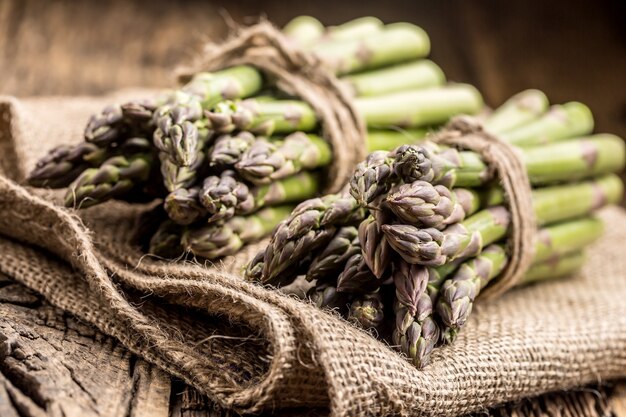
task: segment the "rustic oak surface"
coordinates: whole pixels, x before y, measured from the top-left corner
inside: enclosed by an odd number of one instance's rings
[[[0,0],[0,94],[30,95],[90,95],[130,86],[172,86],[171,70],[194,53],[205,38],[226,34],[225,15],[239,22],[253,21],[245,17],[264,14],[279,25],[298,14],[314,14],[330,25],[362,15],[376,15],[387,21],[410,20],[424,27],[433,38],[433,59],[440,64],[451,79],[477,84],[489,104],[497,105],[513,93],[532,86],[546,91],[553,101],[580,100],[590,105],[596,115],[597,129],[626,136],[626,5],[622,0],[588,1],[421,1],[414,0],[341,2],[328,0],[291,2],[262,0],[234,2],[216,1],[167,2],[150,0],[70,1]],[[205,417],[233,415],[212,405],[205,398],[126,351],[117,341],[105,336],[50,305],[9,278],[0,276],[0,417],[47,416],[165,416]],[[498,416],[626,416],[626,384],[611,384],[572,393],[557,393],[483,413]]]

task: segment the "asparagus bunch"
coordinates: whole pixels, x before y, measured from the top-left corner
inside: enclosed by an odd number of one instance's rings
[[[284,94],[255,67],[239,65],[211,73],[203,72],[194,75],[179,89],[164,92],[155,97],[109,106],[88,121],[82,143],[54,149],[38,163],[28,179],[31,185],[41,187],[68,188],[65,203],[68,207],[85,208],[113,199],[134,203],[162,199],[163,205],[159,211],[163,224],[154,232],[149,251],[164,257],[177,257],[184,253],[213,259],[235,253],[243,244],[270,234],[271,228],[255,226],[260,219],[272,225],[289,215],[283,208],[317,196],[324,185],[324,172],[333,162],[334,150],[322,135],[322,122],[309,104]],[[368,127],[367,145],[370,150],[391,150],[402,144],[420,142],[429,130],[460,113],[475,114],[483,108],[482,97],[473,87],[461,84],[447,84],[442,69],[426,58],[430,50],[430,39],[421,28],[405,23],[385,25],[378,19],[369,17],[326,28],[313,18],[300,16],[284,27],[284,34],[294,45],[318,57],[326,69],[336,74],[353,99]],[[320,271],[332,267],[327,263],[321,263]],[[337,229],[350,225],[336,222]]]
[[[420,368],[427,364],[432,350],[439,344],[452,343],[468,319],[480,290],[503,273],[509,257],[505,244],[510,227],[511,217],[497,177],[478,153],[436,145],[426,140],[419,144],[402,145],[390,151],[374,151],[356,168],[345,193],[302,202],[286,221],[277,226],[267,247],[252,260],[245,272],[248,279],[271,285],[287,285],[302,273],[315,284],[308,294],[318,307],[338,309],[348,320],[365,328],[373,328]],[[513,97],[482,120],[486,130],[517,147],[526,167],[532,187],[533,210],[539,227],[533,263],[522,283],[546,280],[574,273],[581,267],[585,248],[600,236],[603,226],[592,214],[600,208],[621,201],[623,186],[617,174],[625,165],[624,143],[620,138],[606,134],[591,135],[593,117],[586,106],[576,102],[550,106],[544,94],[530,89]]]

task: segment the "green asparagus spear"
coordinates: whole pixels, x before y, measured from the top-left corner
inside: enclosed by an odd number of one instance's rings
[[[282,30],[286,37],[293,41],[303,48],[314,43],[321,38],[325,31],[323,24],[315,18],[310,16],[298,16],[287,23]]]
[[[423,59],[408,63],[366,72],[358,74],[342,77],[341,80],[349,86],[354,96],[378,96],[403,91],[421,89],[431,87],[440,86],[445,83],[445,76],[441,68],[432,61]]]
[[[260,278],[261,283],[275,285],[286,285],[297,277],[284,273],[308,255],[312,254],[319,248],[325,247],[335,234],[337,227],[352,226],[359,224],[366,216],[366,211],[359,206],[353,198],[346,194],[335,194],[305,201],[297,206],[288,219],[277,227],[264,253],[263,271]]]
[[[208,213],[206,209],[202,205],[199,200],[200,187],[192,187],[187,189],[184,188],[173,191],[164,199],[164,207],[170,219],[176,223],[182,225],[188,225],[207,217]]]
[[[553,105],[548,112],[538,119],[530,123],[523,125],[518,128],[499,133],[499,138],[514,145],[522,147],[540,145],[579,136],[588,135],[593,129],[594,123],[593,116],[588,107],[581,103],[575,102],[571,102],[563,105]]]
[[[105,107],[101,112],[91,116],[86,126],[84,134],[85,141],[103,148],[116,144],[124,143],[127,139],[137,136],[151,138],[156,126],[153,119],[154,113],[159,106],[175,101],[178,95],[177,91],[166,91],[152,98],[132,100],[121,105],[117,104]]]
[[[556,260],[547,261],[535,264],[528,271],[525,275],[522,283],[525,284],[560,278],[574,274],[581,269],[585,260],[584,252],[580,251],[561,256]]]
[[[439,277],[434,269],[409,264],[400,260],[394,265],[393,280],[396,287],[396,298],[394,303],[395,323],[392,339],[394,344],[399,346],[400,350],[408,356],[416,367],[421,368],[427,364],[430,353],[439,339],[440,329],[432,317],[433,307],[433,297],[428,290],[429,283],[439,279]]]
[[[234,171],[227,170],[218,175],[205,178],[199,197],[201,203],[211,215],[209,219],[209,223],[228,219],[232,217],[236,214],[244,214],[251,213],[255,207],[254,197],[250,191],[249,187],[238,179]]]
[[[428,128],[418,128],[416,129],[404,129],[388,130],[372,129],[368,130],[366,142],[368,153],[381,150],[389,151],[397,148],[405,144],[417,144],[423,141],[429,131]]]
[[[279,179],[291,176],[305,170],[311,170],[329,164],[332,159],[331,149],[325,140],[315,135],[297,132],[288,136],[281,142],[262,140],[257,140],[244,154],[235,167],[239,174],[246,179],[256,184],[266,184]]]
[[[362,252],[358,252],[348,259],[344,268],[337,278],[337,292],[359,293],[370,292],[377,290],[383,281],[376,277],[365,262]]]
[[[149,253],[167,259],[175,259],[183,255],[185,251],[181,243],[183,227],[170,220],[164,220],[159,226],[157,230],[151,238],[149,248]]]
[[[498,108],[484,121],[483,125],[485,129],[493,134],[499,135],[505,132],[522,127],[527,125],[541,116],[546,112],[549,104],[547,97],[542,91],[532,90],[526,90],[511,97],[502,105]]]
[[[244,216],[236,216],[221,224],[202,226],[190,226],[184,231],[181,242],[184,248],[194,255],[209,259],[215,259],[235,253],[247,243],[260,239],[270,233],[275,226],[289,215],[294,207],[285,205],[283,206],[267,207],[255,213]]]
[[[205,156],[204,152],[198,152],[196,159],[192,165],[188,166],[181,166],[172,161],[165,153],[161,152],[159,154],[161,175],[163,179],[163,184],[166,190],[170,192],[173,192],[179,189],[189,187],[195,183],[205,164]]]
[[[343,270],[348,259],[359,252],[362,248],[359,244],[357,228],[353,226],[347,226],[339,229],[327,245],[313,260],[307,270],[305,278],[309,281],[317,280],[318,282],[333,279]]]
[[[413,60],[425,57],[430,51],[430,42],[428,36],[421,28],[407,23],[403,24],[396,24],[388,25],[381,31],[372,33],[362,38],[333,42],[320,43],[311,48],[312,53],[320,57],[327,68],[339,75],[360,72],[366,70],[387,66],[400,62]]]
[[[199,132],[205,128],[203,123],[199,125],[193,122],[201,122],[203,108],[209,108],[224,100],[246,97],[258,92],[262,85],[262,77],[257,70],[249,66],[238,66],[213,73],[199,73],[177,94],[176,99],[160,107],[155,111],[154,118],[156,125],[154,136],[154,144],[174,162],[181,166],[187,166],[193,163],[208,133]]]
[[[356,109],[369,127],[377,128],[393,126],[408,127],[423,127],[441,123],[458,114],[475,114],[483,108],[482,98],[475,88],[464,84],[451,85],[407,91],[372,97],[357,98],[354,102]],[[298,131],[310,132],[318,127],[317,115],[308,103],[295,100],[262,100],[249,99],[241,101],[222,101],[211,111],[205,112],[211,130],[220,133],[229,133],[236,130],[246,130],[256,134],[267,136],[276,133],[292,133]]]
[[[444,334],[446,341],[451,342],[466,321],[473,307],[473,303],[480,291],[484,287],[504,269],[507,259],[503,245],[494,244],[484,249],[480,255],[473,260],[463,263],[454,275],[443,283],[440,296],[437,302],[437,311],[443,323],[446,327]],[[588,217],[559,224],[542,229],[539,234],[540,238],[536,244],[536,254],[533,262],[543,264],[549,260],[557,264],[560,258],[571,253],[576,253],[599,238],[603,230],[603,223],[598,219]],[[531,278],[539,279],[536,268]],[[572,265],[568,263],[568,270]]]
[[[233,135],[222,135],[216,139],[209,154],[208,162],[211,166],[226,167],[233,167],[241,158],[250,147],[254,144],[257,139],[255,136],[248,132],[243,131]]]
[[[421,228],[404,224],[382,225],[381,228],[392,248],[408,263],[430,266],[439,266],[458,258],[465,258],[477,256],[485,245],[495,242],[506,235],[510,222],[510,215],[507,209],[502,206],[497,206],[480,211],[461,223],[455,223],[442,231],[432,228]]]
[[[336,41],[357,40],[370,35],[381,32],[385,27],[382,21],[375,17],[367,16],[365,17],[357,18],[337,26],[332,26],[328,27],[323,35],[322,41],[326,42],[331,41]]]
[[[90,143],[82,142],[74,146],[68,145],[61,145],[50,150],[48,154],[39,160],[27,180],[29,184],[38,187],[62,188],[68,186],[84,171],[89,168],[93,168],[98,166],[108,158],[112,156],[110,151],[99,147]]]
[[[485,207],[503,204],[505,200],[502,188],[494,186],[482,191],[460,188],[449,190],[442,186],[433,186],[427,182],[418,181],[413,183],[399,186],[387,196],[386,205],[403,222],[417,226],[441,228],[446,225],[461,221],[481,207]],[[540,225],[547,224],[588,213],[606,204],[615,204],[619,202],[623,193],[623,185],[619,177],[613,173],[594,179],[580,182],[539,188],[532,191],[533,203],[536,212],[543,213],[539,219]],[[449,193],[456,196],[457,202],[462,200],[465,209],[452,216],[453,221],[445,221],[441,222],[431,204],[436,204],[435,209],[449,208],[449,203],[440,201]]]
[[[282,141],[276,139],[270,140],[257,140],[253,146],[248,146],[235,167],[242,177],[256,184],[262,184],[293,175],[304,170],[310,170],[326,166],[332,162],[332,150],[330,144],[318,136],[301,132],[296,132],[288,136]],[[368,132],[367,146],[373,150],[391,150],[403,143],[416,143],[425,136],[425,131],[385,131]]]
[[[401,185],[391,191],[386,198],[386,206],[401,220],[410,224],[441,229],[465,219],[467,215],[474,214],[479,208],[480,197],[477,192],[471,189],[461,188],[450,189],[441,185],[433,185],[425,181],[417,181]]]
[[[362,249],[363,260],[375,277],[381,278],[385,273],[392,260],[393,252],[385,236],[380,227],[381,224],[387,223],[390,219],[389,213],[383,209],[377,209],[375,213],[361,222],[358,229],[359,235],[359,239]]]
[[[321,309],[337,310],[341,312],[345,310],[349,302],[350,294],[338,292],[335,286],[330,283],[320,283],[309,290],[307,294],[308,297],[314,305]]]
[[[406,145],[386,154],[374,153],[364,162],[358,165],[350,181],[351,193],[361,204],[366,205],[379,195],[387,193],[392,186],[401,181],[408,183],[421,180],[436,185],[442,184],[449,188],[456,187],[474,187],[486,184],[495,179],[479,155],[473,152],[456,150],[451,148],[436,146],[430,142],[422,145]],[[624,142],[614,135],[600,134],[583,138],[521,150],[520,154],[525,164],[532,185],[543,185],[557,182],[579,180],[622,170],[625,163]]]
[[[348,321],[353,323],[364,329],[376,329],[381,325],[384,319],[384,303],[382,295],[379,291],[358,295],[351,303],[349,308]]]
[[[92,168],[85,170],[68,190],[65,199],[65,206],[70,207],[80,207],[84,208],[94,206],[110,199],[122,197],[146,183],[150,177],[155,159],[151,154],[142,153],[129,156],[118,156],[108,159],[98,168]]]

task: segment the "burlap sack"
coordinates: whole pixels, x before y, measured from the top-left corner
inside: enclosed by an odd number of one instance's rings
[[[17,184],[45,151],[58,143],[79,141],[88,115],[110,102],[138,92],[102,98],[47,98],[22,100],[0,98],[0,189],[0,270],[45,296],[51,303],[70,312],[120,340],[129,349],[204,392],[221,405],[246,412],[274,409],[310,407],[328,408],[332,416],[413,416],[456,415],[553,390],[560,390],[626,375],[626,293],[623,243],[626,239],[626,213],[618,208],[604,210],[602,216],[609,225],[605,238],[593,247],[583,273],[573,278],[515,290],[495,301],[480,303],[455,344],[435,351],[431,366],[420,372],[390,348],[340,319],[286,295],[243,282],[237,274],[240,267],[264,242],[248,247],[244,252],[217,265],[173,264],[144,257],[130,241],[141,209],[115,202],[76,213],[56,205],[59,193],[25,188]]]

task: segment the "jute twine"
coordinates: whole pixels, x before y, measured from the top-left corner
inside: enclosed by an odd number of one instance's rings
[[[355,167],[366,155],[365,141],[367,132],[364,122],[357,112],[349,91],[328,68],[327,64],[317,57],[298,48],[270,23],[263,21],[250,27],[237,29],[231,38],[220,44],[208,43],[196,61],[190,67],[179,69],[179,80],[188,81],[193,74],[202,71],[213,71],[239,65],[250,65],[259,69],[275,83],[277,87],[289,94],[300,97],[311,105],[321,122],[324,137],[333,148],[333,159],[328,171],[324,192],[336,192],[340,190]]]
[[[506,201],[511,217],[511,225],[507,243],[509,256],[509,260],[505,269],[488,287],[481,291],[481,298],[486,299],[492,299],[499,296],[520,282],[526,272],[531,265],[534,257],[537,228],[533,206],[531,185],[525,165],[518,150],[511,145],[486,131],[477,119],[469,116],[457,116],[443,130],[433,135],[430,139],[434,142],[474,151],[480,154],[490,170],[498,176],[503,187]]]

